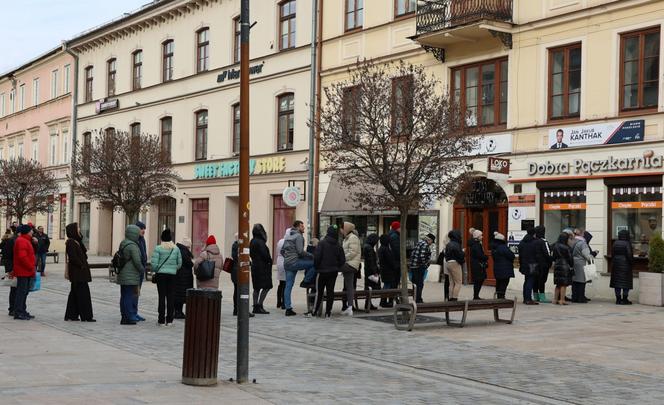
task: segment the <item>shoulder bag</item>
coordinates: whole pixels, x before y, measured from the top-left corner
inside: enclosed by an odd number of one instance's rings
[[[216,264],[214,260],[209,259],[210,254],[207,251],[208,258],[202,261],[198,266],[196,270],[196,276],[197,280],[201,281],[205,281],[213,279],[215,275],[215,270]]]

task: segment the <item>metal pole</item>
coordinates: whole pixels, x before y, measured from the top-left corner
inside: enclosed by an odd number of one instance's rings
[[[241,14],[240,21],[241,25],[240,76],[240,145],[239,196],[238,241],[239,272],[238,277],[238,293],[237,362],[237,370],[236,379],[239,384],[246,383],[248,379],[249,329],[249,277],[250,273],[249,260],[249,225],[250,203],[249,176],[249,63],[249,36],[250,32],[249,13],[249,0],[241,0]]]
[[[310,86],[310,107],[309,120],[310,124],[309,131],[309,146],[308,169],[308,180],[309,186],[307,190],[308,216],[308,240],[311,241],[315,234],[314,226],[316,222],[316,207],[314,204],[314,187],[315,167],[314,163],[315,157],[315,129],[314,124],[316,109],[316,93],[317,55],[318,5],[318,0],[312,0],[312,21],[311,44],[311,63]]]

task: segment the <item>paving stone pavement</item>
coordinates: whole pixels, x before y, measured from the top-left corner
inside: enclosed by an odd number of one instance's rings
[[[662,309],[642,306],[616,307],[605,302],[565,307],[542,305],[535,307],[518,306],[516,325],[493,325],[492,314],[470,313],[468,327],[461,329],[424,325],[409,333],[396,331],[391,324],[336,315],[326,320],[300,316],[287,318],[275,307],[272,293],[265,306],[272,314],[253,318],[250,324],[250,375],[258,383],[239,386],[227,382],[214,389],[196,389],[179,384],[184,323],[178,321],[173,329],[156,327],[156,288],[148,282],[141,293],[141,312],[149,320],[136,326],[119,326],[119,288],[105,280],[103,271],[96,271],[91,288],[97,324],[62,321],[68,288],[59,266],[51,265],[41,291],[28,297],[29,310],[37,317],[35,322],[21,322],[0,318],[0,339],[4,342],[13,337],[46,333],[59,346],[75,340],[77,347],[90,347],[80,353],[73,348],[64,352],[39,352],[15,354],[0,348],[0,404],[7,399],[34,403],[34,398],[55,398],[55,403],[81,403],[93,393],[103,403],[184,403],[206,399],[292,404],[307,403],[360,403],[549,404],[572,403],[585,404],[664,403],[663,367],[664,350],[656,346],[663,336]],[[235,376],[236,320],[232,315],[232,285],[224,279],[220,360],[220,380],[227,380]],[[438,299],[440,284],[426,284],[425,301]],[[44,375],[24,389],[18,377],[32,373]],[[127,356],[137,369],[128,371],[130,378],[113,370],[125,368]],[[296,308],[304,308],[303,293],[295,290]],[[1,287],[0,296],[6,297],[6,287]],[[6,364],[20,368],[15,374]],[[106,353],[95,360],[95,353]]]

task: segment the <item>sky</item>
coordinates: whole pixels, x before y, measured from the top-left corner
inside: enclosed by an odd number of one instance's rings
[[[8,71],[60,45],[63,40],[72,38],[79,33],[137,9],[152,0],[0,0],[0,74]]]

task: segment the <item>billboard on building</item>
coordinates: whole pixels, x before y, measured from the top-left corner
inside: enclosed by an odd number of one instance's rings
[[[549,130],[549,145],[551,150],[563,149],[575,147],[608,144],[614,144],[643,141],[644,139],[644,120],[617,121],[616,122],[592,124],[579,126],[554,128]]]

